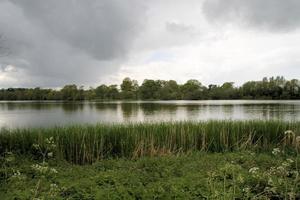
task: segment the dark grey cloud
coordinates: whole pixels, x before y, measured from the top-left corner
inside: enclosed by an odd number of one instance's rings
[[[277,31],[282,32],[294,30],[300,27],[300,0],[205,0],[203,7],[203,12],[207,19],[211,22],[231,23],[235,23],[239,25],[272,31]]]
[[[149,76],[170,79],[186,80],[192,78],[207,76],[207,83],[214,80],[225,81],[223,73],[228,72],[228,77],[241,72],[237,70],[251,69],[253,76],[249,73],[245,73],[249,78],[244,79],[260,78],[278,72],[291,77],[295,74],[299,74],[296,66],[299,66],[299,38],[300,31],[293,31],[300,27],[300,0],[193,0],[186,2],[181,0],[153,1],[127,0],[0,0],[0,34],[4,36],[0,44],[6,48],[0,54],[6,53],[5,57],[0,55],[0,87],[22,86],[20,87],[35,86],[55,87],[70,83],[83,84],[87,86],[102,83],[119,83],[124,76],[132,76],[140,80]],[[263,30],[278,33],[276,34],[260,34]],[[221,26],[225,24],[225,29],[215,26],[211,26],[212,22]],[[240,27],[240,31],[234,32],[237,28],[233,24]],[[252,65],[257,66],[254,71],[250,66]],[[249,34],[248,29],[255,30]]]
[[[179,34],[183,33],[187,33],[190,34],[194,31],[194,27],[190,25],[182,24],[184,23],[174,22],[166,22],[165,26],[166,26],[167,31],[174,33],[179,33]]]
[[[14,0],[0,0],[0,32],[4,37],[10,52],[9,56],[0,58],[1,65],[13,65],[16,69],[15,73],[21,70],[24,75],[24,79],[31,79],[30,84],[34,85],[49,86],[59,86],[66,83],[73,82],[81,84],[85,84],[97,82],[106,75],[119,69],[120,64],[125,58],[135,38],[138,34],[143,25],[145,8],[139,0],[133,0],[129,1],[123,0],[53,0],[49,1],[29,0],[24,1]],[[13,72],[9,75],[13,76]]]

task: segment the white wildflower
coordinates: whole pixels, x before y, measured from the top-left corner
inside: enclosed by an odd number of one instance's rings
[[[48,169],[48,166],[44,166],[37,164],[35,164],[31,166],[34,170],[42,174],[43,174],[47,173]]]
[[[40,147],[39,144],[34,144],[32,145],[37,151]]]
[[[249,169],[249,173],[256,174],[258,172],[259,168],[257,167],[253,167]]]
[[[53,157],[53,152],[50,152],[46,155],[48,155],[48,157]]]
[[[244,183],[244,178],[240,173],[237,178],[237,181],[240,183]]]
[[[58,172],[55,168],[51,168],[50,171],[51,172],[55,174],[59,173]]]
[[[21,176],[21,174],[19,170],[17,170],[13,173],[13,177],[17,177]]]
[[[250,193],[250,188],[248,187],[244,188],[241,190],[245,193]]]
[[[273,156],[274,155],[277,155],[281,153],[281,150],[278,148],[274,148],[272,151]]]
[[[282,166],[285,168],[291,167],[290,166],[291,163],[285,161],[285,162],[282,163]]]
[[[58,187],[57,184],[53,184],[55,183],[49,185],[51,186],[49,187],[53,188],[57,188]]]

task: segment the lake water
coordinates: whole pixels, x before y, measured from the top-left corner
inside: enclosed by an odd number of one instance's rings
[[[11,128],[20,127],[43,127],[72,124],[78,123],[83,124],[132,122],[155,121],[153,122],[168,121],[191,120],[195,121],[215,119],[220,120],[243,120],[262,119],[267,120],[272,119],[277,120],[296,121],[300,121],[300,101],[263,101],[241,100],[223,100],[221,101],[134,101],[94,102],[75,102],[77,103],[51,102],[18,101],[16,102],[0,101],[0,127],[7,127]]]

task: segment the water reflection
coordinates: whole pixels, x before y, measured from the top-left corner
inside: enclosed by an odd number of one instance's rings
[[[133,121],[137,121],[138,115],[139,117],[139,112],[140,110],[138,104],[132,103],[122,103],[121,105],[120,103],[121,113],[122,111],[122,116],[124,120],[124,121],[128,122]]]
[[[131,122],[154,121],[199,120],[217,119],[222,120],[226,119],[237,120],[262,119],[268,120],[271,119],[276,119],[290,121],[300,121],[300,101],[157,101],[153,102],[145,101],[139,101],[127,102],[117,101],[115,102],[75,102],[77,103],[63,102],[0,102],[0,127],[17,127],[46,126],[61,125],[73,123],[110,123]]]
[[[28,103],[14,102],[0,102],[0,110],[24,110],[28,109],[41,110],[45,110],[50,109],[55,107],[55,104],[50,103],[32,102]]]
[[[82,103],[75,103],[77,104],[71,103],[62,103],[64,104],[59,104],[67,115],[68,114],[81,111],[84,109],[84,104]]]

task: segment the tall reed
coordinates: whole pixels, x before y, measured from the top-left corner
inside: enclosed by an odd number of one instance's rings
[[[287,146],[284,142],[286,130],[291,130],[296,136],[300,134],[300,122],[266,121],[210,121],[206,122],[175,122],[153,123],[119,124],[105,125],[106,124],[90,125],[77,125],[65,127],[43,128],[17,129],[2,129],[0,132],[0,153],[7,151],[11,151],[23,154],[34,154],[32,146],[34,144],[44,145],[45,138],[53,137],[57,146],[55,154],[59,158],[67,160],[77,164],[91,163],[97,160],[108,157],[126,157],[133,158],[147,155],[151,156],[164,154],[197,151],[223,152],[239,150],[252,149],[262,151],[269,150],[275,147],[294,148]]]

